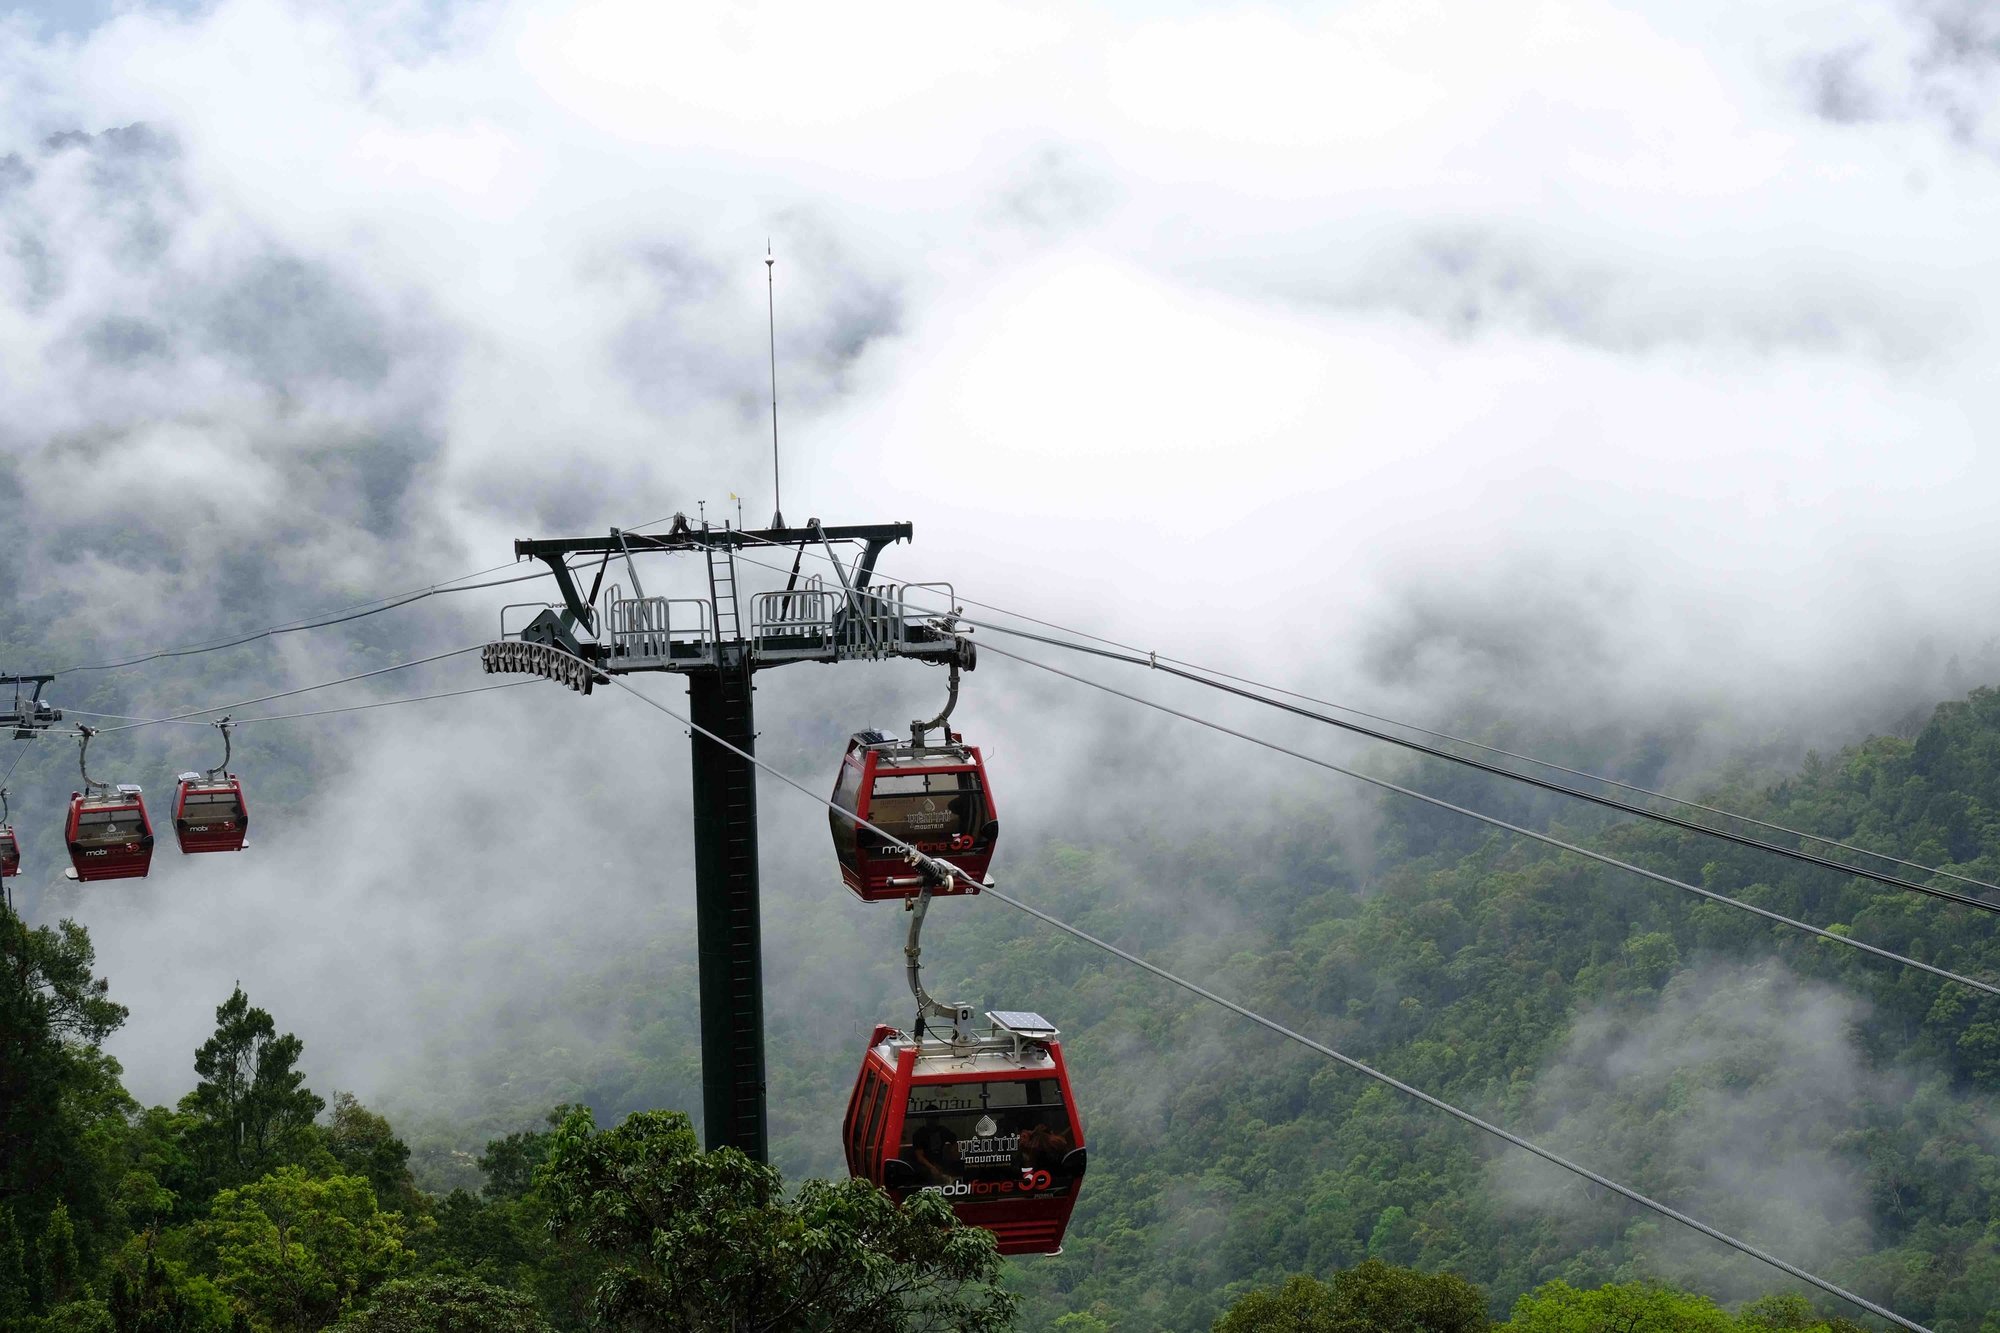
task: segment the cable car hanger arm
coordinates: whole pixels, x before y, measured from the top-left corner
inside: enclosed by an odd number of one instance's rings
[[[928,731],[944,728],[948,743],[951,737],[948,722],[958,700],[960,688],[960,660],[958,654],[954,654],[948,661],[949,674],[947,699],[941,711],[933,719],[926,721],[912,720],[912,744],[921,748],[926,744]],[[950,617],[946,618],[945,631],[950,633]]]
[[[79,722],[78,731],[80,737],[79,766],[86,793],[108,788],[109,784],[97,782],[89,775],[87,767],[87,754],[90,741],[100,730]]]
[[[952,1044],[956,1047],[967,1046],[972,1039],[968,1027],[974,1016],[974,1007],[939,1001],[929,995],[921,983],[920,937],[935,883],[948,883],[953,876],[953,867],[911,849],[906,854],[924,878],[923,888],[917,897],[905,901],[905,910],[912,914],[904,949],[909,987],[919,1006],[914,1035],[922,1041],[925,1018],[939,1018],[950,1022],[953,1029]]]
[[[226,715],[212,724],[218,728],[221,734],[225,748],[225,753],[219,765],[207,771],[210,779],[220,779],[227,776],[227,771],[233,751],[231,733],[232,719]]]

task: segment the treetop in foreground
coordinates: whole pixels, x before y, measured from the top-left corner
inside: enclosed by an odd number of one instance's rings
[[[691,1333],[993,1333],[1011,1327],[1018,1298],[1000,1289],[1002,1262],[987,1232],[959,1226],[946,1203],[922,1194],[900,1206],[869,1182],[809,1180],[788,1201],[778,1172],[731,1148],[703,1152],[688,1117],[680,1112],[638,1112],[611,1130],[599,1130],[588,1110],[576,1110],[559,1125],[537,1179],[551,1210],[551,1234],[586,1246],[603,1266],[593,1297],[594,1326],[609,1330],[687,1330]]]

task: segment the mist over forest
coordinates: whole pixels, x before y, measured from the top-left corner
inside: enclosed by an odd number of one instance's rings
[[[222,1],[0,11],[0,671],[61,671],[50,700],[105,727],[267,696],[495,638],[504,604],[552,599],[548,580],[440,596],[336,626],[116,667],[469,575],[513,576],[512,541],[695,519],[763,526],[774,508],[764,255],[773,252],[783,512],[792,522],[913,522],[882,574],[1294,690],[1992,878],[2000,869],[1995,525],[2000,409],[2000,26],[1976,3],[1204,7],[746,7],[699,16],[633,4]],[[1941,1329],[1986,1330],[2000,1279],[1989,1223],[2000,1163],[1989,1001],[1714,910],[986,653],[952,719],[985,753],[1005,829],[994,873],[1009,891]],[[486,1146],[580,1103],[605,1127],[636,1111],[701,1109],[686,731],[615,689],[581,698],[542,682],[408,706],[259,723],[249,719],[495,684],[467,656],[239,710],[233,764],[251,791],[253,847],[241,857],[158,856],[147,879],[79,887],[60,878],[74,743],[44,738],[0,750],[26,868],[8,886],[27,926],[79,922],[126,1018],[102,1043],[140,1106],[174,1106],[234,988],[301,1039],[305,1081],[384,1115],[409,1147],[412,1190],[479,1193]],[[1780,1275],[1643,1217],[981,899],[936,909],[924,951],[936,987],[986,1008],[1040,1009],[1063,1027],[1095,1155],[1066,1255],[1009,1269],[1025,1329],[1206,1328],[1251,1287],[1375,1260],[1468,1278],[1495,1319],[1544,1283],[1667,1282],[1732,1306],[1789,1288]],[[908,1018],[900,914],[840,889],[821,807],[767,774],[759,781],[773,1165],[788,1179],[844,1175],[838,1128],[867,1031]],[[1323,756],[1969,972],[2000,949],[1982,915],[1616,823],[1606,813],[1401,755],[1169,679],[975,631],[984,640]],[[819,792],[850,733],[934,713],[944,673],[892,661],[760,673],[758,756]],[[90,764],[159,798],[220,756],[212,728],[175,723],[106,732]],[[651,556],[647,592],[706,596],[697,557]],[[784,581],[775,553],[741,566],[745,595]],[[678,710],[682,683],[653,675],[633,684]]]

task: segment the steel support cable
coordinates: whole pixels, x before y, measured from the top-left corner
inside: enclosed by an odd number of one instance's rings
[[[1434,757],[1660,823],[1809,864],[1998,914],[2000,903],[1986,900],[1706,825],[1462,755],[1329,716],[1225,683],[1231,681],[1530,763],[1860,855],[1869,856],[2000,894],[2000,885],[1699,803],[1687,801],[1637,786],[1323,700],[1233,674],[1149,652],[1111,652],[1006,626],[959,616],[964,623],[1010,635],[1162,671],[1319,722]],[[1063,631],[1123,648],[1131,647],[1081,631]],[[1059,629],[1064,628],[1014,612],[1001,613]]]
[[[467,689],[443,692],[291,714],[233,719],[233,725],[327,715],[452,697],[512,687],[531,682],[524,680],[472,687]],[[66,707],[65,711],[85,716],[140,723],[148,725],[171,721],[177,724],[204,727],[215,725],[210,721],[190,718],[156,719],[133,715],[119,715]]]
[[[240,726],[256,723],[303,719],[458,697],[511,688],[534,683],[532,679],[522,679],[455,690],[325,709],[286,714],[234,719],[233,725]]]
[[[459,584],[449,581],[386,600],[386,605],[355,604],[373,609],[357,610],[348,607],[348,614],[332,614],[326,618],[287,623],[263,629],[237,638],[163,650],[120,661],[67,667],[53,673],[58,676],[83,672],[117,669],[157,660],[202,654],[237,646],[280,635],[336,625],[393,610],[438,595],[503,586],[550,577],[550,570],[474,584]]]
[[[1663,824],[1840,873],[1872,880],[1885,886],[1918,893],[2000,915],[2000,903],[1849,864],[1730,831],[1713,828],[1596,793],[1581,790],[1317,712],[1292,703],[1144,657],[1071,642],[1027,631],[996,626],[981,626],[1046,644],[1155,670],[1343,730],[1487,773]],[[1005,656],[1014,656],[989,644],[983,646]]]
[[[213,713],[228,712],[255,704],[287,698],[476,652],[485,646],[484,642],[448,651],[286,691],[211,707],[187,711],[172,716],[131,722],[121,726],[100,729],[98,734],[105,735],[145,726],[180,721]],[[251,721],[269,719],[245,719]]]
[[[109,720],[151,723],[165,720],[148,718],[138,715],[122,715],[65,707],[65,714],[73,713],[83,717],[96,717]],[[213,724],[205,721],[175,719],[179,721],[183,721],[185,725],[208,726]]]
[[[1835,943],[1954,982],[1989,995],[2000,996],[2000,987],[1944,969],[1716,892],[1585,847],[1305,753],[1237,729],[989,644],[982,645],[982,651],[996,653],[1039,669],[1378,787],[1556,848],[1752,914]]]
[[[1599,1173],[1261,1015],[1244,1006],[1068,924],[997,889],[982,885],[948,862],[932,862],[972,885],[981,896],[991,897],[1301,1045],[1419,1101],[1737,1251],[1915,1333],[1932,1333],[1929,1329],[1753,1245],[1732,1236]],[[850,822],[913,854],[921,855],[912,845],[833,803],[764,760],[732,744],[612,674],[608,682],[766,772]]]
[[[1132,653],[1129,658],[1106,652],[1099,654],[1214,685],[1210,678],[1238,683],[1487,752],[1863,856],[1869,856],[1935,876],[2000,893],[2000,885],[1705,804],[1366,711],[1152,651],[968,597],[956,600]],[[1302,710],[1293,710],[1316,720],[1464,764],[1637,815],[1872,879],[1878,882],[2000,912],[2000,905],[1822,858],[1794,849],[1732,834],[1503,768]],[[1084,646],[1032,634],[1018,628],[958,616],[964,623],[1079,651],[1097,652]],[[746,562],[780,573],[783,569],[744,556]],[[1245,695],[1275,707],[1287,707],[1280,702],[1256,695]],[[754,538],[767,545],[780,546],[764,538]]]
[[[1870,857],[1976,887],[2000,892],[2000,885],[1864,847],[1691,800],[1448,733],[1427,728],[1199,664],[1147,652],[1147,665],[1168,664],[1352,715],[1534,765],[1572,776],[1856,854]],[[1006,614],[1136,652],[1146,651],[1080,631],[1070,630],[1014,612],[978,603]],[[1652,815],[1641,807],[1620,805],[1639,814]],[[1586,795],[1566,786],[1556,789],[1578,795]],[[1004,633],[1018,632],[999,626],[987,626]],[[1870,872],[1855,869],[1855,873],[1874,878]],[[1695,826],[1706,832],[1717,832],[1704,826]]]

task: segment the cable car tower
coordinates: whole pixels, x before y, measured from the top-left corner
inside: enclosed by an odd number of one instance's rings
[[[602,676],[662,671],[687,677],[692,723],[749,754],[754,752],[753,674],[800,662],[878,661],[901,656],[970,670],[976,654],[939,614],[910,606],[913,591],[930,605],[954,606],[950,584],[877,584],[874,567],[885,548],[914,535],[911,523],[826,527],[813,518],[805,526],[746,531],[675,516],[669,532],[652,536],[614,529],[604,537],[517,540],[515,557],[543,560],[555,577],[563,602],[541,608],[519,631],[509,632],[503,610],[501,641],[486,645],[481,658],[486,671],[543,674],[587,695]],[[754,764],[691,730],[696,897],[705,1134],[708,1147],[733,1146],[762,1162],[767,1156],[759,872]],[[797,560],[785,589],[754,595],[746,623],[739,601],[735,553],[744,546],[819,548],[831,559],[835,582],[799,576]],[[705,559],[707,598],[646,596],[633,557],[658,552],[697,554]],[[632,582],[632,595],[603,580],[612,558],[620,557]],[[575,578],[593,557],[598,564],[587,596]],[[859,546],[850,563],[840,561],[837,545]]]
[[[7,711],[0,711],[0,731],[12,727],[15,740],[29,740],[36,731],[46,730],[53,722],[62,720],[63,713],[41,700],[41,691],[56,678],[54,674],[20,675],[0,674],[0,687],[12,686],[11,707],[1,698],[0,705]]]

